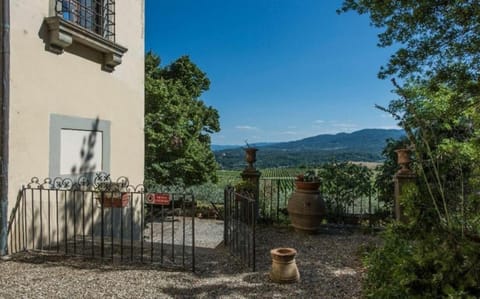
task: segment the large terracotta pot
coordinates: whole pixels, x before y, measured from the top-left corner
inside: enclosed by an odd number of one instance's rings
[[[318,191],[318,190],[320,186],[320,182],[310,182],[298,181],[299,180],[295,181],[295,186],[297,190],[299,189],[303,190]]]
[[[326,213],[325,203],[321,197],[319,189],[320,183],[316,182],[304,182],[296,181],[296,188],[289,200],[287,208],[291,223],[295,230],[306,233],[313,234],[319,230],[322,220]]]
[[[296,250],[292,248],[277,248],[271,250],[272,264],[272,268],[270,274],[272,281],[280,283],[290,283],[298,281],[300,277],[298,269],[295,260]]]

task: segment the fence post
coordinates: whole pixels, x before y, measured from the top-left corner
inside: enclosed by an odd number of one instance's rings
[[[0,256],[6,256],[7,254],[7,239],[8,225],[7,220],[8,202],[9,201],[0,199]]]
[[[224,190],[224,218],[224,245],[227,246],[228,244],[228,240],[227,242],[228,237],[229,219],[230,215],[226,213],[230,212],[229,211],[229,198],[231,190],[229,186],[226,186]]]

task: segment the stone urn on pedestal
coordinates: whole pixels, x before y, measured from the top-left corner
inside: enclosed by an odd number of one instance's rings
[[[254,167],[253,165],[256,161],[256,152],[259,150],[256,148],[252,147],[248,147],[244,149],[246,154],[245,156],[245,160],[248,164],[247,169],[254,169]]]
[[[256,186],[254,189],[256,190],[255,195],[256,193],[255,198],[258,199],[258,189],[260,173],[255,167],[254,164],[256,161],[256,153],[258,149],[253,147],[247,146],[249,147],[244,148],[245,154],[245,161],[248,163],[244,170],[243,170],[241,174],[242,180]]]
[[[291,223],[295,230],[301,232],[311,234],[317,233],[320,228],[321,223],[326,213],[326,208],[324,200],[322,198],[319,190],[320,182],[313,172],[307,172],[303,175],[297,176],[295,183],[295,190],[289,199],[287,209]]]
[[[394,176],[394,182],[395,188],[394,192],[395,196],[394,205],[394,211],[396,220],[405,223],[407,222],[407,217],[404,215],[403,208],[401,201],[402,194],[404,193],[404,188],[410,184],[415,183],[416,177],[414,173],[410,168],[411,161],[410,157],[411,151],[408,149],[398,149],[394,151],[397,155],[397,164],[401,167]]]
[[[397,164],[400,165],[401,169],[400,168],[399,173],[411,173],[410,167],[409,167],[411,162],[410,155],[410,150],[408,149],[399,149],[395,150],[395,152],[397,155]]]
[[[241,173],[242,182],[241,185],[247,188],[248,197],[256,200],[255,208],[256,212],[255,213],[258,218],[259,214],[259,207],[258,203],[259,197],[259,180],[261,173],[255,168],[254,164],[256,161],[256,154],[258,150],[257,148],[251,147],[247,145],[244,149],[245,153],[245,161],[248,163],[244,170]]]

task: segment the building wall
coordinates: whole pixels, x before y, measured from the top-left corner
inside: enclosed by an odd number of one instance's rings
[[[143,182],[144,155],[144,0],[116,1],[116,42],[129,50],[123,55],[121,64],[117,66],[113,72],[102,71],[99,54],[82,45],[74,44],[63,53],[58,55],[46,50],[44,17],[51,16],[52,0],[16,0],[11,2],[11,35],[10,132],[9,189],[9,211],[14,207],[18,192],[22,185],[28,183],[32,177],[45,178],[51,176],[51,166],[56,158],[52,152],[51,115],[63,116],[74,119],[91,120],[93,126],[96,119],[109,124],[110,139],[107,143],[110,150],[108,165],[113,178],[126,175],[133,185]],[[82,148],[78,148],[78,155],[82,153]]]

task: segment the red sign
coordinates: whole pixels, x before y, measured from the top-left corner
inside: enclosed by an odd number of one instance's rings
[[[170,195],[167,193],[152,193],[147,195],[147,202],[151,204],[160,205],[169,205],[170,203]]]

